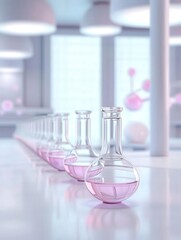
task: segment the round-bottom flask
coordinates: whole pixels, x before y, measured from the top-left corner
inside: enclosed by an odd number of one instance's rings
[[[43,140],[41,145],[40,146],[39,151],[39,155],[43,160],[47,161],[47,154],[48,150],[52,145],[54,141],[53,136],[53,124],[54,114],[48,114],[45,120],[45,126],[46,132],[44,140]]]
[[[41,134],[39,142],[37,143],[36,150],[37,154],[42,158],[43,154],[46,150],[47,140],[47,117],[43,116],[41,119],[41,125],[40,134]]]
[[[54,119],[54,131],[55,141],[51,148],[48,151],[47,155],[47,159],[50,165],[57,169],[57,170],[64,171],[64,160],[65,158],[72,149],[73,147],[71,143],[69,142],[68,133],[68,119],[69,113],[59,113],[61,114],[57,114]]]
[[[136,191],[139,185],[139,176],[137,171],[132,164],[125,159],[122,153],[122,143],[121,134],[122,130],[121,121],[121,116],[122,108],[116,107],[106,107],[102,109],[102,146],[101,150],[100,157],[91,164],[87,170],[85,177],[85,182],[88,189],[93,196],[105,203],[119,203],[128,198]]]
[[[91,144],[90,133],[90,117],[91,111],[87,110],[77,110],[79,111],[75,111],[75,112],[77,116],[77,137],[76,144],[72,150],[66,158],[65,157],[64,163],[64,167],[67,173],[72,177],[78,180],[79,181],[84,181],[85,173],[90,164],[98,155],[93,149]]]

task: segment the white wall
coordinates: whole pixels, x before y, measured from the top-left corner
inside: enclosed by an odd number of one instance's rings
[[[49,37],[34,37],[32,39],[34,51],[34,55],[31,59],[25,60],[24,76],[24,106],[27,107],[36,108],[40,107],[42,108],[46,108],[50,107],[50,99],[49,95],[50,89],[50,81],[51,81],[49,77],[50,75],[49,53]]]

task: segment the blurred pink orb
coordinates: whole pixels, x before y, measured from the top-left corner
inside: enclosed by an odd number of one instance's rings
[[[16,92],[20,91],[19,90],[19,88],[18,84],[13,84],[12,86],[12,90]]]
[[[127,109],[132,110],[140,110],[143,104],[143,100],[139,97],[140,96],[134,93],[130,95],[127,95],[124,102],[124,103]]]
[[[136,75],[136,70],[133,68],[129,68],[128,70],[128,74],[130,77],[134,77],[135,73]]]
[[[142,87],[143,89],[144,90],[148,92],[150,91],[150,89],[151,85],[150,80],[147,80],[143,81]]]
[[[147,127],[144,123],[135,121],[137,122],[130,122],[125,126],[124,130],[124,134],[126,141],[126,142],[131,143],[142,144],[146,143],[149,133],[149,131]]]
[[[4,100],[1,105],[2,110],[8,112],[8,111],[12,111],[14,107],[14,105],[12,101],[10,100]]]
[[[181,104],[181,93],[177,93],[179,94],[176,94],[175,98],[175,102],[178,104]]]
[[[18,104],[22,104],[22,100],[19,96],[16,100],[17,105]]]

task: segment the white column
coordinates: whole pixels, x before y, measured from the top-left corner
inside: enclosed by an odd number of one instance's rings
[[[102,94],[102,106],[114,106],[114,88],[115,84],[114,67],[114,39],[112,38],[102,38]]]
[[[151,114],[151,137],[150,152],[152,156],[167,156],[169,149],[169,86],[169,0],[150,0],[151,8],[151,25],[150,29],[151,43]]]

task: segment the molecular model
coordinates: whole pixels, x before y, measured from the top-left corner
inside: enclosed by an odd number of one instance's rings
[[[143,98],[138,94],[142,91],[145,91],[148,95],[150,91],[151,84],[149,79],[144,80],[142,83],[140,88],[135,90],[134,85],[134,78],[136,74],[136,70],[133,68],[129,68],[128,70],[128,74],[130,81],[130,90],[128,94],[126,96],[124,100],[124,104],[126,108],[127,109],[131,111],[140,111],[146,101],[149,101],[149,95],[147,98]],[[125,139],[127,143],[136,144],[140,144],[145,145],[148,137],[149,135],[149,130],[145,123],[144,123],[140,121],[130,121],[132,122],[128,122],[124,129],[124,133]],[[181,93],[177,93],[174,97],[170,97],[169,106],[167,107],[171,107],[174,104],[181,104]]]
[[[133,68],[129,68],[128,71],[128,75],[130,79],[130,93],[126,95],[124,102],[125,107],[129,110],[133,111],[137,111],[140,110],[144,103],[149,100],[149,97],[144,99],[140,97],[138,93],[141,91],[144,91],[149,93],[150,91],[151,84],[149,79],[147,79],[142,82],[142,86],[138,89],[135,90],[134,87],[134,77],[136,74],[136,70]],[[174,96],[175,97],[170,97],[169,107],[170,107],[174,104],[181,104],[181,93],[179,93]]]

